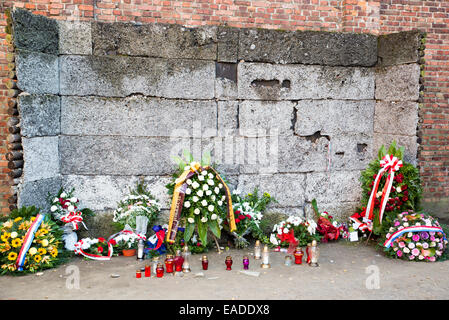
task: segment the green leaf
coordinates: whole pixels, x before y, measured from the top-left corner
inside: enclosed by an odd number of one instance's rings
[[[318,220],[320,216],[318,209],[317,204],[317,203],[316,199],[313,199],[311,203],[314,211],[317,217]]]
[[[386,149],[384,145],[382,145],[378,152],[378,157],[380,161],[386,154],[387,154]]]
[[[185,243],[189,243],[188,242],[192,236],[195,228],[195,224],[193,223],[187,223],[187,225],[185,229],[184,235],[184,239]]]
[[[183,150],[183,154],[187,162],[187,164],[189,164],[193,162],[194,160],[193,155],[187,150]]]
[[[208,151],[204,153],[202,158],[201,160],[201,164],[203,167],[206,166],[210,165],[211,157],[210,151]]]
[[[401,160],[403,160],[404,153],[405,149],[405,147],[401,146],[399,149],[399,154],[398,158]]]
[[[394,155],[396,148],[396,142],[394,139],[393,141],[390,145],[389,149],[388,150],[388,154],[393,155]]]
[[[218,224],[217,220],[209,220],[208,223],[209,227],[212,232],[218,239],[221,238],[221,231]]]
[[[200,221],[197,224],[199,237],[200,237],[202,244],[205,245],[207,244],[207,233],[208,227],[207,229],[207,224]]]

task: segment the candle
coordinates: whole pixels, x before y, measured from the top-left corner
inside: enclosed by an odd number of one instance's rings
[[[249,260],[247,256],[244,256],[243,259],[243,266],[244,270],[248,270],[249,268]]]
[[[265,245],[263,251],[262,256],[262,260],[261,267],[264,268],[268,268],[272,267],[270,265],[269,253],[269,250],[267,245]]]
[[[260,242],[258,239],[255,244],[254,251],[254,258],[257,260],[261,259],[261,251]]]
[[[295,264],[302,264],[302,259],[304,254],[301,247],[299,247],[295,250],[294,254],[295,260]]]
[[[145,268],[145,277],[150,277],[151,275],[151,269],[150,265],[146,265]]]
[[[162,263],[158,263],[156,271],[156,274],[158,278],[162,278],[164,274],[164,268]]]
[[[226,266],[226,270],[231,270],[231,267],[233,263],[232,258],[231,256],[227,256],[225,262]]]
[[[177,250],[176,253],[176,255],[174,259],[175,269],[176,272],[182,272],[182,267],[184,260],[184,259],[181,255],[181,250]]]
[[[284,265],[287,266],[291,266],[292,264],[292,257],[288,255],[289,256],[285,256]]]
[[[167,255],[165,260],[166,272],[169,273],[173,273],[173,269],[174,263],[173,255]]]
[[[203,270],[208,270],[208,259],[206,255],[205,254],[202,258],[202,264]]]
[[[136,278],[141,278],[142,274],[141,276],[141,272],[142,271],[138,270],[136,272]]]

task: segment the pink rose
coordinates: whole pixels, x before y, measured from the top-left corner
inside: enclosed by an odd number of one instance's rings
[[[397,251],[397,255],[400,259],[401,258],[403,254],[401,250],[399,250]]]
[[[419,249],[416,248],[411,251],[412,255],[417,256],[418,256],[420,252]]]
[[[429,257],[429,259],[431,262],[435,262],[436,260],[435,256],[431,256],[433,257]]]
[[[405,243],[401,241],[400,243],[399,241],[399,246],[400,248],[404,248],[405,247]]]
[[[400,225],[400,222],[399,221],[395,221],[394,226],[396,227]]]
[[[414,236],[413,234],[412,240],[415,241],[419,241],[419,236],[420,235],[416,234]]]
[[[416,257],[414,255],[410,255],[409,258],[411,260],[412,260]]]
[[[435,241],[435,236],[431,235],[433,236],[430,236],[430,241]]]

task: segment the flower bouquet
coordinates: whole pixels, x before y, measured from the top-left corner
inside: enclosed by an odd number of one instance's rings
[[[213,246],[213,242],[208,239],[208,243],[202,243],[198,235],[195,231],[190,238],[188,242],[185,242],[184,236],[185,228],[179,227],[176,235],[175,242],[171,244],[167,244],[167,249],[170,254],[175,255],[177,250],[182,250],[186,243],[189,248],[189,251],[193,254],[208,252],[211,247]]]
[[[366,170],[362,172],[360,179],[362,183],[362,207],[355,213],[350,218],[353,228],[362,232],[371,231],[376,235],[380,234],[383,218],[391,213],[394,217],[397,213],[409,210],[419,210],[422,191],[420,183],[419,170],[410,163],[403,162],[403,157],[404,147],[397,148],[396,142],[393,142],[387,151],[383,145],[378,152],[378,159],[371,162]]]
[[[83,216],[93,215],[93,213],[90,209],[86,208],[79,210],[79,199],[73,196],[74,190],[65,191],[62,187],[56,195],[49,194],[47,199],[51,206],[50,210],[53,217],[58,224],[63,225],[64,231],[63,239],[65,243],[65,248],[70,251],[74,251],[74,245],[78,239],[77,234],[73,231],[79,230],[79,224],[82,224],[87,231],[87,228],[83,222],[84,218]]]
[[[316,231],[317,229],[317,225],[314,220],[310,219],[304,220],[303,218],[296,216],[290,216],[286,220],[274,225],[273,232],[270,237],[270,241],[273,245],[283,247],[305,246],[306,245],[314,240],[320,241],[321,237]]]
[[[234,214],[236,218],[235,221],[237,229],[230,234],[234,236],[234,243],[237,248],[246,248],[249,244],[245,237],[250,234],[256,239],[264,243],[269,244],[269,239],[264,234],[260,227],[261,221],[264,218],[262,213],[270,202],[276,201],[268,193],[264,193],[262,197],[259,198],[257,187],[255,190],[244,197],[240,197],[240,191],[234,190],[232,194],[232,199],[234,206]],[[225,227],[227,227],[227,223],[225,221]]]
[[[75,253],[83,256],[86,258],[96,260],[109,260],[113,254],[113,243],[110,241],[108,241],[104,238],[101,237],[97,238],[84,238],[79,241],[75,244]]]
[[[317,230],[323,237],[320,242],[327,242],[333,240],[338,240],[339,237],[346,238],[349,236],[347,227],[343,224],[340,223],[336,220],[326,211],[319,213],[316,201],[314,198],[312,201],[312,206],[318,219],[317,222]]]
[[[61,263],[60,254],[62,247],[62,231],[58,225],[47,215],[42,215],[38,213],[38,209],[32,207],[28,208],[15,209],[11,214],[10,219],[0,224],[0,266],[2,275],[7,273],[16,274],[21,271],[24,273],[33,273],[42,270],[54,267]],[[37,215],[30,216],[20,214],[28,210]]]
[[[144,182],[139,182],[134,190],[130,190],[130,194],[121,200],[118,204],[117,208],[114,213],[113,222],[117,223],[120,229],[124,229],[127,225],[134,230],[136,229],[136,217],[143,216],[148,218],[148,224],[153,225],[160,212],[160,207],[158,202],[148,189]]]
[[[176,242],[177,226],[185,226],[184,241],[188,244],[196,230],[202,244],[208,244],[208,229],[217,238],[221,237],[222,224],[227,214],[234,232],[235,227],[231,196],[228,188],[226,184],[215,169],[209,165],[210,156],[203,157],[202,163],[195,162],[189,153],[185,153],[188,163],[181,158],[177,158],[179,170],[173,177],[173,182],[165,186],[169,189],[169,194],[173,195],[168,229],[167,234],[167,241],[172,244]]]
[[[114,247],[116,252],[120,252],[124,255],[126,256],[128,254],[127,251],[132,250],[136,250],[138,245],[139,239],[141,239],[138,235],[133,232],[128,232],[130,233],[121,233],[112,239],[110,241],[113,246]]]
[[[406,211],[397,215],[396,219],[391,222],[391,226],[381,238],[384,240],[382,246],[389,257],[408,260],[432,262],[437,261],[443,254],[446,248],[448,242],[445,234],[438,221],[434,218],[423,213],[416,213],[412,211]]]

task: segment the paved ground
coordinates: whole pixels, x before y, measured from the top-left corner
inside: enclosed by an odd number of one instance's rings
[[[192,272],[182,278],[172,277],[135,279],[135,270],[145,264],[136,262],[135,258],[115,257],[106,262],[86,261],[80,258],[74,258],[71,262],[56,269],[48,270],[41,275],[29,275],[20,277],[0,276],[0,299],[220,299],[391,299],[449,299],[449,262],[425,263],[410,262],[387,259],[372,247],[356,243],[339,242],[330,244],[321,244],[320,267],[314,268],[304,265],[283,266],[284,253],[271,253],[272,269],[262,270],[256,260],[251,258],[250,270],[261,272],[260,277],[256,277],[240,274],[242,257],[246,254],[251,254],[251,250],[233,250],[219,255],[215,252],[209,252],[209,269],[202,278],[194,278],[196,273],[201,272],[201,255],[194,255],[192,261]],[[80,276],[80,289],[66,287],[67,275],[74,266],[78,267]],[[374,275],[372,271],[379,271],[379,289],[366,289],[367,278]],[[233,271],[226,271],[224,264],[225,255],[232,255],[234,262]],[[110,274],[119,274],[120,278],[111,278]]]

